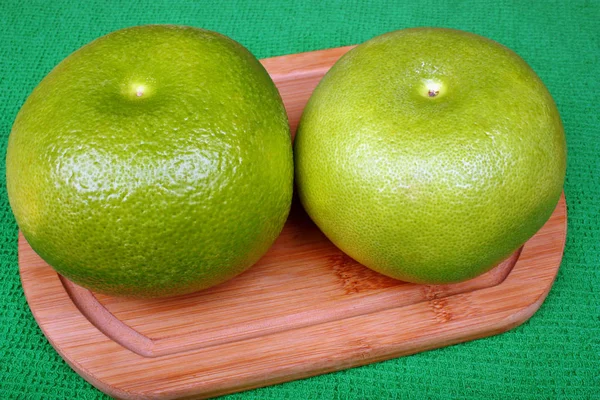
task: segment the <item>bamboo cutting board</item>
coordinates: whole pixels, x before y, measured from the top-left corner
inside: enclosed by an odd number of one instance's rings
[[[419,352],[504,332],[526,321],[541,305],[552,285],[562,258],[566,232],[566,204],[563,196],[550,220],[526,245],[491,271],[473,280],[453,285],[416,285],[393,280],[366,269],[335,248],[316,227],[296,202],[281,236],[257,265],[231,281],[198,293],[168,299],[148,300],[122,299],[94,293],[80,287],[55,273],[29,246],[23,236],[19,235],[19,261],[22,284],[33,315],[51,344],[73,369],[99,389],[115,397],[130,399],[210,397],[301,378]],[[308,97],[320,79],[335,61],[351,47],[267,59],[262,61],[281,91],[294,131]]]

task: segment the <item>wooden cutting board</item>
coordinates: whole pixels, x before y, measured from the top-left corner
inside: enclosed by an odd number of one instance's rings
[[[295,202],[283,232],[269,252],[251,269],[229,282],[195,294],[160,300],[132,300],[97,294],[82,288],[55,273],[29,246],[23,236],[19,235],[19,263],[23,288],[34,317],[51,344],[73,369],[99,389],[115,397],[131,399],[194,397],[210,397],[301,378],[419,352],[504,332],[526,321],[541,305],[553,283],[562,258],[566,232],[566,208],[563,196],[550,220],[525,246],[490,272],[470,281],[451,285],[416,285],[393,280],[368,270],[345,255],[330,243]],[[320,79],[335,61],[350,47],[266,59],[262,61],[281,91],[294,131],[308,97]]]

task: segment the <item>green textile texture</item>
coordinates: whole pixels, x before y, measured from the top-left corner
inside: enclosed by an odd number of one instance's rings
[[[222,32],[243,44],[259,58],[355,44],[389,31],[416,26],[437,26],[457,28],[487,36],[515,50],[536,70],[555,98],[565,126],[568,145],[568,167],[565,189],[568,206],[568,237],[564,258],[555,284],[541,309],[527,322],[505,334],[357,368],[231,395],[230,399],[506,399],[600,399],[600,97],[600,2],[596,0],[543,1],[527,2],[496,0],[441,1],[431,0],[395,1],[184,1],[58,1],[53,2],[2,0],[0,4],[0,153],[0,216],[0,399],[98,399],[107,397],[73,372],[49,344],[31,315],[19,281],[17,257],[17,228],[7,200],[4,161],[7,139],[16,114],[35,85],[60,61],[83,44],[122,27],[152,23],[186,24]]]

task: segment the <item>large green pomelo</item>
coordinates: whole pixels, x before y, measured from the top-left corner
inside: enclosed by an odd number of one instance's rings
[[[517,249],[537,231],[551,215],[561,194],[566,164],[565,136],[557,108],[546,87],[530,67],[515,53],[494,41],[472,34],[455,30],[434,28],[418,28],[392,32],[365,42],[343,56],[324,77],[312,95],[302,117],[295,141],[296,177],[300,198],[309,215],[335,245],[362,264],[391,277],[416,283],[447,283],[469,279],[486,271]]]
[[[288,121],[279,93],[261,63],[239,43],[217,33],[189,27],[155,25],[120,30],[96,40],[70,55],[45,77],[20,110],[10,136],[7,158],[7,185],[10,202],[20,228],[34,250],[57,271],[77,283],[100,292],[126,296],[151,297],[188,293],[218,284],[246,270],[264,254],[281,231],[292,201],[293,163]]]

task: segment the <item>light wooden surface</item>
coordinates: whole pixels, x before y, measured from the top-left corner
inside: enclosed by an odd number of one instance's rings
[[[23,288],[35,318],[50,342],[75,371],[101,390],[115,397],[132,399],[194,397],[209,397],[310,376],[410,354],[503,332],[526,321],[540,306],[552,285],[561,261],[566,235],[566,205],[562,197],[551,219],[524,247],[487,274],[460,284],[436,286],[418,285],[399,282],[370,271],[343,254],[325,238],[296,203],[281,235],[265,257],[247,272],[224,284],[198,293],[169,299],[151,300],[122,299],[93,293],[62,278],[34,253],[23,237],[19,236],[19,262]],[[349,47],[262,60],[281,90],[294,130],[308,97],[324,73]]]

